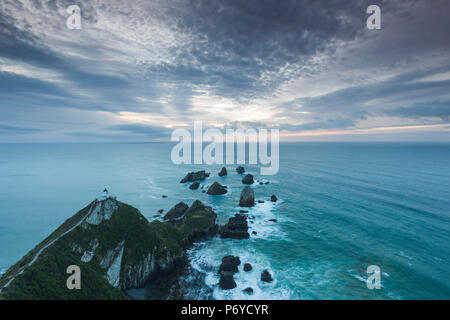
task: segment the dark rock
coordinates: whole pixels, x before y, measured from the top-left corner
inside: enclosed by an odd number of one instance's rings
[[[265,182],[266,185],[270,183],[268,180],[267,182]]]
[[[266,282],[272,282],[273,280],[271,275],[269,271],[268,270],[264,270],[261,275],[261,281]]]
[[[259,182],[260,185],[263,185],[263,182]]]
[[[274,195],[271,196],[271,201],[274,202],[275,202],[279,199]]]
[[[158,214],[159,212],[160,214],[164,212],[164,211],[165,210],[162,209],[158,210]]]
[[[247,263],[245,263],[244,266],[244,271],[247,272],[251,271],[252,269],[252,268],[251,264]]]
[[[248,232],[248,227],[247,216],[243,214],[236,214],[234,217],[230,218],[228,223],[219,228],[219,233],[221,238],[246,239],[248,239],[250,236]]]
[[[207,194],[212,195],[222,195],[227,193],[227,189],[219,183],[218,182],[214,182],[208,189]]]
[[[248,211],[246,210],[240,210],[240,213],[248,213]]]
[[[162,198],[167,198],[167,195],[162,195]]]
[[[244,288],[243,292],[249,295],[252,295],[253,293],[253,289],[250,287],[249,287],[245,289]]]
[[[241,262],[239,257],[237,256],[233,256],[229,255],[222,258],[222,263],[220,267],[219,268],[218,273],[220,274],[224,272],[228,272],[237,273],[238,271],[238,266],[239,266]]]
[[[253,175],[249,174],[248,174],[242,179],[242,183],[245,184],[252,184],[254,183],[254,179]]]
[[[155,215],[152,217],[156,218],[160,217],[159,213],[158,215]]]
[[[221,177],[223,176],[227,176],[227,170],[224,166],[219,173],[218,175]]]
[[[239,165],[236,169],[236,170],[238,174],[242,174],[246,172],[245,171],[244,167],[240,166]]]
[[[189,235],[180,241],[179,240],[179,244],[185,249],[190,248],[194,242],[199,241],[203,239],[208,238],[215,236],[218,232],[219,226],[215,223],[217,216],[213,209],[209,206],[204,205],[201,201],[195,200],[192,204],[184,213],[182,219],[170,221],[172,225],[176,225],[180,226],[180,224],[185,223],[183,226],[185,230],[189,231]]]
[[[189,207],[188,206],[188,205],[183,202],[180,202],[167,212],[165,216],[164,217],[165,220],[177,220],[183,216],[183,215]]]
[[[206,193],[206,190],[202,190],[202,193]]]
[[[234,288],[237,286],[235,281],[234,280],[233,276],[233,272],[222,272],[220,276],[220,280],[219,283],[220,287],[224,290],[229,290]]]
[[[264,201],[262,200],[258,200],[258,203],[264,203]]]
[[[255,231],[253,231],[252,234],[257,235],[257,232]]]
[[[270,219],[267,221],[274,222],[278,222],[278,220],[276,219]]]
[[[205,170],[201,170],[203,171],[193,172],[191,172],[186,175],[180,182],[180,183],[193,182],[203,180],[207,178],[210,174],[205,172]]]
[[[248,186],[246,186],[241,193],[239,205],[241,207],[253,207],[255,203],[255,199],[254,192],[252,188]]]
[[[195,182],[189,186],[189,189],[193,190],[197,190],[199,187],[200,186],[199,182]]]

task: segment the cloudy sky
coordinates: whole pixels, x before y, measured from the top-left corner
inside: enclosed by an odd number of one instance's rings
[[[280,128],[283,141],[352,141],[407,140],[450,141],[450,0],[337,1],[295,0],[272,1],[262,0],[111,0],[107,1],[1,0],[0,5],[0,142],[40,142],[155,141],[168,139],[174,128],[192,127],[194,120],[202,120],[205,127],[232,128]],[[367,7],[372,4],[380,5],[382,12],[382,30],[366,29]],[[81,8],[81,31],[66,28],[67,7],[74,4]]]

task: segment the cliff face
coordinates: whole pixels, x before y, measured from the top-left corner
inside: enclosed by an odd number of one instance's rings
[[[111,198],[96,200],[69,219],[54,232],[7,271],[0,280],[1,293],[0,298],[5,299],[125,299],[123,291],[130,288],[142,286],[149,278],[160,271],[169,269],[176,265],[184,256],[184,248],[200,237],[214,233],[217,229],[215,222],[216,216],[212,209],[197,201],[188,209],[177,225],[156,221],[148,222],[137,209]],[[66,272],[68,265],[78,265],[81,270],[81,290],[68,290],[65,282],[69,276]]]

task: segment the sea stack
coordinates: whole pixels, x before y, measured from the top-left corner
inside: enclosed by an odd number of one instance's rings
[[[240,166],[239,165],[236,169],[236,170],[238,174],[242,174],[246,172],[245,171],[244,167]]]
[[[227,193],[227,189],[219,183],[217,182],[215,182],[208,188],[207,193],[207,194],[212,195],[222,195]]]
[[[273,280],[273,279],[269,271],[267,269],[263,271],[261,275],[261,281],[266,282],[272,282]]]
[[[227,170],[224,166],[219,173],[218,175],[221,177],[223,176],[227,176]]]
[[[255,199],[254,192],[252,188],[248,186],[246,186],[241,193],[239,205],[241,207],[253,207],[255,204]]]
[[[233,289],[237,286],[234,280],[233,275],[238,272],[238,267],[241,263],[239,257],[231,256],[226,256],[222,259],[222,263],[219,269],[218,273],[220,274],[220,278],[219,285],[222,289],[227,290]]]
[[[197,190],[199,188],[200,184],[199,182],[195,182],[189,186],[189,189],[192,190]]]
[[[248,232],[248,227],[247,216],[244,214],[236,214],[234,217],[230,218],[228,223],[222,226],[219,231],[221,239],[222,238],[244,239],[248,239],[250,236]]]
[[[248,174],[242,179],[242,183],[245,184],[250,185],[254,183],[254,179],[253,175],[249,174]]]

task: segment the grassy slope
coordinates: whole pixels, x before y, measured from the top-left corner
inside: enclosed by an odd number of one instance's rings
[[[199,202],[195,202],[186,214],[186,218],[179,227],[174,227],[169,224],[157,221],[149,222],[142,216],[138,210],[128,205],[118,202],[119,208],[112,216],[110,220],[104,222],[99,225],[80,225],[43,251],[35,263],[29,267],[1,292],[1,298],[8,299],[124,299],[122,292],[110,285],[104,277],[105,272],[99,265],[96,256],[103,256],[107,250],[117,247],[118,243],[125,240],[125,248],[121,266],[137,263],[147,256],[149,252],[154,252],[156,258],[163,258],[169,255],[173,257],[181,255],[183,251],[178,242],[194,231],[207,229],[214,223],[215,215],[210,208],[204,206]],[[30,261],[36,252],[46,244],[59,236],[76,224],[87,212],[88,206],[67,221],[39,245],[31,251],[7,272],[5,276],[14,274]],[[66,268],[72,264],[79,265],[81,269],[81,290],[67,290],[66,285]],[[93,259],[87,264],[80,261],[81,254],[72,250],[75,244],[84,249],[88,248],[90,242],[94,239],[98,239],[100,244]],[[3,277],[0,282],[6,283],[7,278]]]

